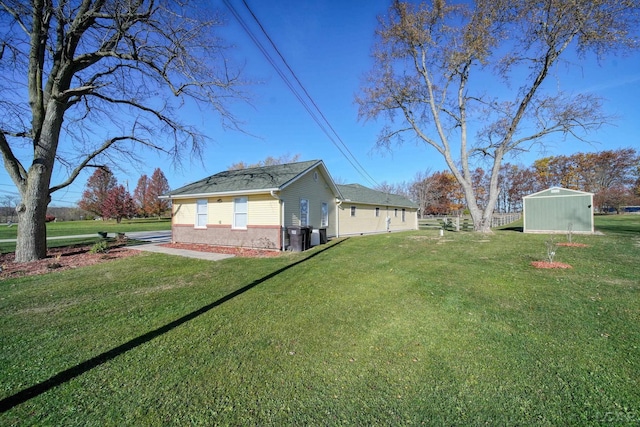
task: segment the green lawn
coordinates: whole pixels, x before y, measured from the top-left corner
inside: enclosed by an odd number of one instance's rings
[[[47,245],[51,247],[75,243],[93,243],[99,239],[98,232],[104,231],[109,233],[146,231],[171,230],[171,220],[167,218],[158,219],[156,218],[141,219],[123,220],[119,225],[115,220],[101,221],[89,220],[77,221],[55,222],[47,223],[47,237],[53,237],[94,234],[97,237],[72,242],[63,240],[50,240]],[[17,225],[8,226],[5,224],[0,224],[0,240],[5,239],[15,239],[17,235]],[[15,243],[4,243],[0,242],[0,252],[4,253],[15,251]]]
[[[567,270],[537,270],[529,262],[546,258],[545,236],[502,230],[488,237],[470,233],[447,233],[439,239],[437,230],[338,239],[308,252],[264,259],[233,259],[211,262],[152,254],[41,276],[0,281],[0,409],[0,425],[360,425],[639,425],[640,417],[640,216],[597,217],[602,236],[575,236],[573,240],[589,247],[559,247],[556,260],[574,266]]]

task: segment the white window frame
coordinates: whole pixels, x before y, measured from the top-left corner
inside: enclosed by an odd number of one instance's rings
[[[321,206],[321,227],[328,227],[329,223],[329,207],[328,203],[322,201]]]
[[[200,229],[206,229],[208,221],[208,199],[196,199],[196,205],[195,222],[194,227]]]
[[[355,217],[356,215],[356,206],[352,205],[351,207],[350,205],[350,215],[351,217]]]
[[[375,217],[379,217],[380,215],[380,209],[379,207],[375,207]]]
[[[401,212],[402,216],[402,222],[405,222],[406,220],[406,210],[403,208]]]
[[[309,225],[309,200],[307,199],[300,199],[300,225],[301,227],[305,227]]]
[[[235,229],[246,230],[248,225],[248,197],[244,196],[234,198],[233,203],[233,223],[232,228]],[[238,208],[244,205],[244,211]],[[244,221],[241,220],[243,217]]]

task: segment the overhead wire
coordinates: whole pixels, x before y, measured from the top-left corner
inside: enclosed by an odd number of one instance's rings
[[[268,61],[297,99],[316,123],[342,155],[361,176],[375,186],[380,186],[360,163],[355,156],[342,139],[309,93],[264,27],[245,0],[242,0],[245,7],[251,15],[254,20],[297,84],[296,87],[279,65],[273,58],[240,14],[230,2],[229,0],[223,0],[223,2]],[[332,134],[338,139],[337,143]],[[297,89],[301,89],[302,93]]]

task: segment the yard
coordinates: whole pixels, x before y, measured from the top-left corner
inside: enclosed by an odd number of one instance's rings
[[[530,262],[546,259],[546,235],[527,235],[506,229],[489,236],[431,230],[339,239],[307,252],[258,259],[234,258],[215,263],[156,254],[145,254],[72,270],[0,281],[0,425],[395,425],[639,425],[640,416],[640,216],[631,216],[597,217],[596,226],[605,235],[572,237],[587,247],[558,247],[555,260],[573,266],[569,269],[535,269]]]
[[[113,220],[91,220],[51,222],[47,223],[47,237],[53,237],[71,235],[96,234],[100,231],[105,231],[111,233],[119,232],[142,231],[171,230],[171,222],[170,218],[139,218],[141,219],[122,220],[120,224]],[[17,235],[17,224],[9,226],[5,224],[0,224],[0,239],[15,239]]]

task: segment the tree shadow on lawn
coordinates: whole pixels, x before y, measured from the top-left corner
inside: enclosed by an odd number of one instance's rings
[[[0,400],[0,413],[4,413],[12,408],[44,393],[77,377],[115,358],[172,330],[179,326],[200,316],[228,301],[244,293],[287,270],[299,265],[347,240],[344,239],[314,253],[307,257],[273,272],[219,299],[165,325],[122,344],[74,366],[55,375],[44,381],[27,388],[15,394]]]

